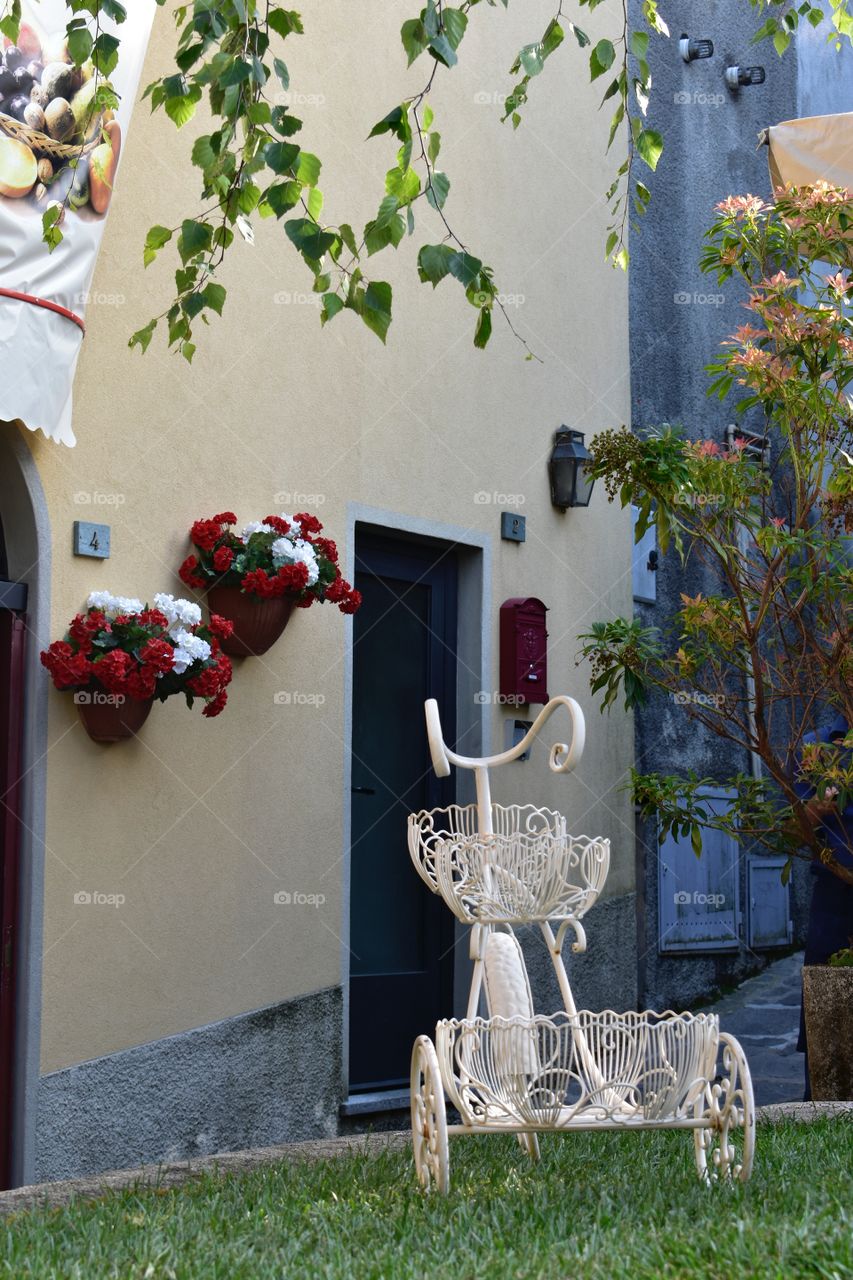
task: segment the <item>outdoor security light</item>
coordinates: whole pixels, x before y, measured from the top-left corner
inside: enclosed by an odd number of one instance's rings
[[[736,90],[741,87],[764,84],[766,77],[765,69],[760,66],[747,67],[731,66],[725,70],[725,80],[729,88]]]
[[[588,477],[586,467],[592,458],[584,444],[584,433],[562,426],[555,433],[554,443],[548,465],[552,504],[562,510],[574,507],[587,507],[590,501],[594,480]]]
[[[679,42],[679,50],[684,61],[688,63],[697,60],[711,58],[714,53],[714,45],[710,39],[694,39],[683,33]]]

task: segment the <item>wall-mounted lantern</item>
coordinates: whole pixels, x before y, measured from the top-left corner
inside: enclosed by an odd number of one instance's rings
[[[554,443],[548,465],[552,505],[563,510],[573,507],[585,507],[589,505],[594,483],[587,473],[587,465],[592,459],[584,444],[584,433],[562,425],[555,433]]]

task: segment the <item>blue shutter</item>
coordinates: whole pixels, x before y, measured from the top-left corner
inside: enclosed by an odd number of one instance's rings
[[[750,856],[747,861],[748,933],[749,946],[756,949],[786,946],[791,941],[792,929],[790,918],[789,885],[782,883],[781,874],[787,860],[783,857]]]
[[[739,848],[732,836],[716,831],[704,831],[701,858],[695,855],[689,838],[673,838],[670,834],[659,850],[659,948],[660,952],[719,951],[738,950],[740,912],[739,889]],[[732,792],[706,789],[699,792],[708,808],[715,812],[725,812],[729,807]]]
[[[656,531],[654,524],[646,531],[639,543],[633,543],[638,514],[638,507],[632,504],[632,533],[633,599],[650,604],[656,602],[656,571],[649,568],[651,552],[657,552]]]

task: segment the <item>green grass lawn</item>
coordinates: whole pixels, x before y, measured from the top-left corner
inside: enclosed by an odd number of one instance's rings
[[[755,1172],[748,1186],[702,1187],[694,1173],[690,1133],[583,1134],[542,1138],[542,1163],[531,1165],[513,1139],[500,1136],[451,1140],[451,1195],[424,1197],[417,1191],[410,1152],[357,1153],[330,1161],[276,1165],[244,1175],[207,1175],[181,1189],[124,1191],[101,1200],[19,1214],[5,1222],[0,1276],[68,1280],[280,1280],[284,1277],[380,1280],[564,1279],[641,1280],[664,1277],[745,1278],[853,1277],[853,1122],[839,1119],[806,1125],[766,1125],[759,1127]]]

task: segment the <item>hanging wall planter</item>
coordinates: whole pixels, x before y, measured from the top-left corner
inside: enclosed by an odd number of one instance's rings
[[[208,624],[202,624],[199,605],[164,594],[156,595],[151,609],[136,599],[114,596],[107,592],[94,592],[88,599],[86,612],[74,617],[64,640],[53,643],[40,657],[59,691],[74,691],[74,700],[87,733],[95,742],[110,743],[134,737],[147,719],[155,699],[162,701],[181,693],[191,708],[196,697],[205,701],[204,716],[218,716],[227,702],[227,688],[232,676],[231,662],[221,649],[221,641],[230,634],[230,623],[214,615]]]
[[[321,536],[323,526],[317,518],[309,513],[265,517],[264,521],[247,524],[240,535],[233,530],[237,516],[225,511],[209,519],[195,521],[189,535],[196,551],[180,566],[179,575],[186,584],[198,590],[206,590],[211,610],[233,624],[232,634],[222,638],[222,648],[233,656],[263,655],[284,631],[294,608],[307,608],[317,601],[337,604],[342,613],[355,613],[362,598],[341,575],[335,543]]]
[[[153,705],[153,698],[141,699],[112,694],[97,681],[93,681],[87,689],[76,691],[74,698],[80,718],[90,738],[97,743],[111,743],[136,736],[147,719]]]
[[[263,654],[275,643],[284,631],[295,605],[294,598],[285,596],[269,599],[262,599],[251,593],[244,593],[240,587],[217,585],[210,588],[206,595],[211,611],[229,620],[233,625],[233,632],[221,642],[225,652],[233,656],[250,656]]]

